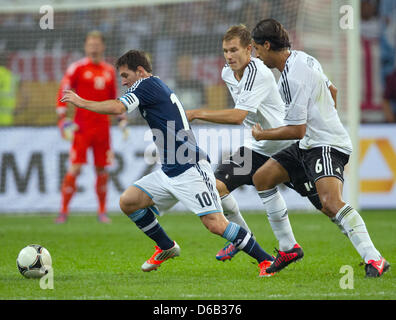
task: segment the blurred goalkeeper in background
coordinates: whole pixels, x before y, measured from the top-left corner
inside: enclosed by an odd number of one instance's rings
[[[56,109],[58,116],[58,124],[63,138],[72,141],[69,157],[70,165],[68,170],[63,179],[61,190],[61,206],[59,215],[55,221],[57,224],[66,222],[69,211],[69,203],[77,189],[76,180],[80,173],[82,167],[87,161],[87,150],[92,148],[96,173],[96,182],[95,186],[98,202],[98,221],[104,223],[111,222],[106,213],[106,202],[108,175],[105,167],[112,162],[112,152],[110,146],[110,121],[109,116],[82,109],[76,109],[73,122],[66,118],[66,112],[67,104],[60,101],[64,89],[70,89],[86,99],[98,101],[115,99],[117,95],[117,85],[114,67],[104,61],[105,42],[102,33],[98,31],[91,31],[86,35],[84,48],[86,56],[70,65],[63,78],[59,89]],[[127,121],[125,116],[118,118],[121,126],[125,126]]]

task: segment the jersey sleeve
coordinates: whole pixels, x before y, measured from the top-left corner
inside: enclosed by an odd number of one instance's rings
[[[286,125],[299,125],[307,123],[307,110],[310,96],[309,92],[309,88],[304,83],[292,79],[288,79],[284,84],[287,88],[286,92],[288,92],[289,98],[290,103],[286,107],[286,113],[284,121]]]
[[[151,82],[150,78],[146,78],[137,81],[132,87],[128,89],[126,93],[118,99],[123,103],[126,108],[128,113],[132,112],[135,109],[139,106],[143,107],[147,107],[156,103],[157,102],[156,97],[156,88]]]
[[[133,92],[129,92],[129,89],[124,95],[119,98],[119,100],[123,103],[125,107],[127,112],[129,113],[136,109],[139,105],[140,103],[139,99]]]
[[[255,69],[251,69],[248,75],[247,80],[243,88],[241,93],[238,97],[236,103],[235,108],[251,112],[256,113],[258,108],[260,104],[270,92],[270,86],[267,85],[269,81],[273,81],[273,79],[269,79],[272,75],[259,72]]]

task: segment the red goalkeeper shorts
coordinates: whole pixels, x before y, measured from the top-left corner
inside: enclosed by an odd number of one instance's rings
[[[94,158],[94,162],[95,166],[100,167],[104,167],[111,164],[112,160],[112,153],[110,147],[110,128],[102,126],[94,129],[84,130],[84,132],[77,131],[74,133],[74,137],[70,153],[70,160],[72,164],[85,164],[87,161],[87,153],[88,149],[92,149],[93,154]]]

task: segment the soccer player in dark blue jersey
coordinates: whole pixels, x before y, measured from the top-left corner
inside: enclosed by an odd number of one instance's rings
[[[141,230],[157,244],[154,254],[142,266],[142,271],[149,271],[157,269],[163,262],[180,254],[180,248],[176,242],[170,239],[157,220],[156,216],[175,205],[178,201],[182,202],[188,209],[198,215],[203,223],[212,233],[217,234],[230,241],[238,248],[242,250],[257,260],[260,268],[260,276],[271,276],[265,271],[274,259],[260,247],[251,234],[237,224],[229,221],[225,218],[216,186],[215,178],[207,155],[198,147],[181,103],[173,91],[166,86],[159,78],[152,75],[151,63],[144,52],[131,49],[117,60],[116,66],[124,86],[128,87],[127,91],[120,99],[103,101],[90,101],[83,99],[70,90],[65,90],[61,101],[71,103],[78,107],[103,114],[121,114],[126,111],[130,112],[137,108],[152,130],[154,141],[159,151],[162,165],[160,169],[145,176],[126,189],[120,198],[120,208]]]

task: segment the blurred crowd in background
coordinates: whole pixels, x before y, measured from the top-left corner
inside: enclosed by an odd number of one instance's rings
[[[0,14],[0,126],[47,126],[56,124],[55,103],[57,89],[68,65],[83,56],[83,44],[86,33],[94,29],[104,32],[106,40],[106,57],[109,62],[114,62],[116,58],[131,48],[143,49],[151,54],[155,74],[164,79],[176,92],[186,109],[204,107],[219,109],[233,106],[230,95],[221,80],[220,72],[224,62],[220,38],[231,24],[245,23],[250,29],[263,17],[272,17],[281,21],[293,36],[297,26],[297,13],[300,8],[301,0],[266,1],[246,0],[219,0],[214,1],[184,3],[150,6],[89,10],[68,10],[54,13],[54,30],[41,30],[38,26],[42,15],[30,13],[14,13]],[[373,122],[377,123],[396,122],[396,0],[361,0],[362,106],[362,122]],[[125,89],[119,87],[120,93]]]
[[[362,56],[362,120],[364,122],[396,122],[396,14],[396,1],[392,0],[361,0],[361,34]]]

